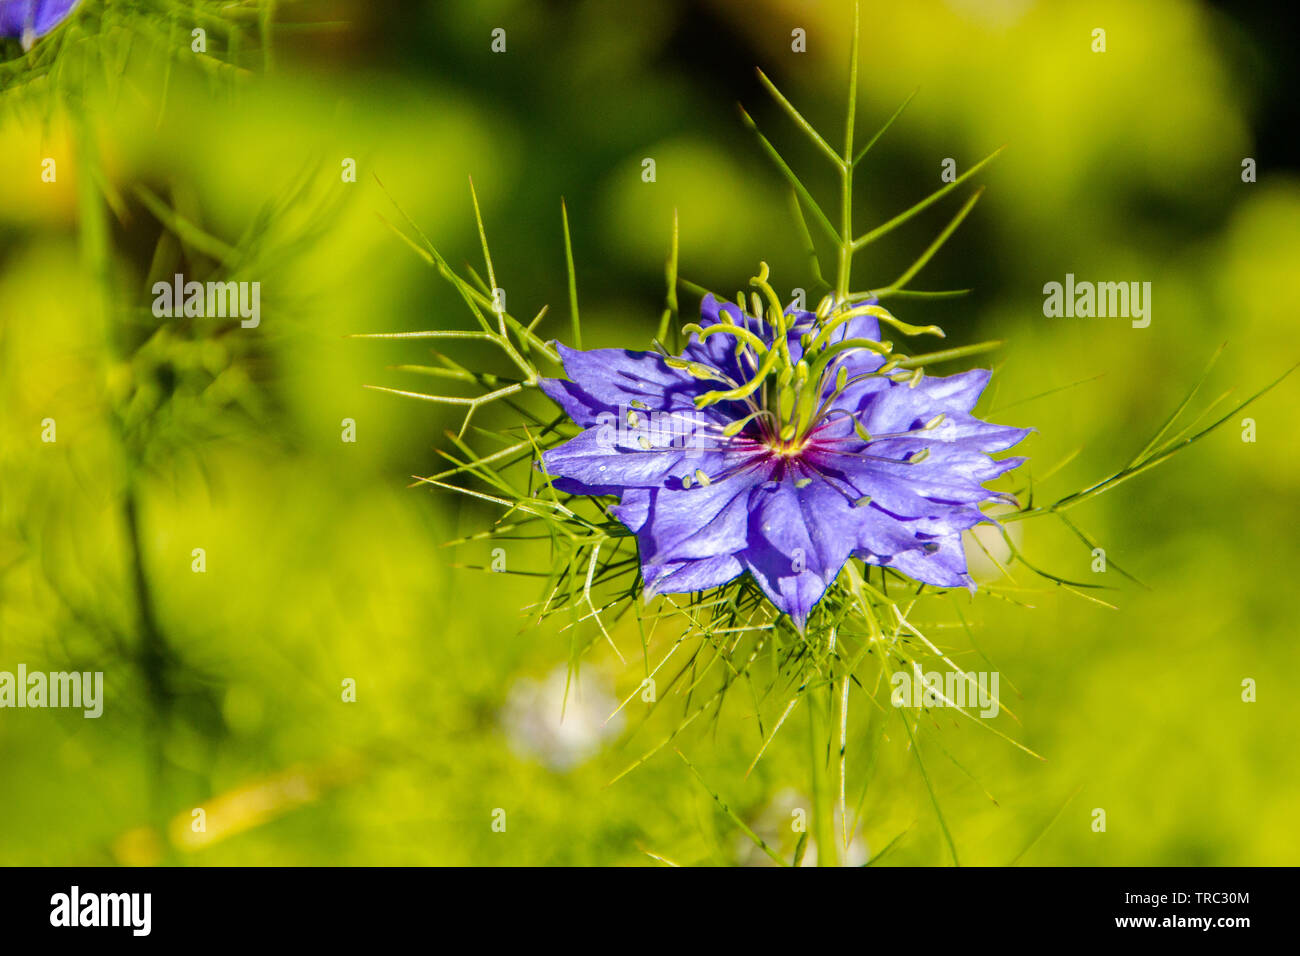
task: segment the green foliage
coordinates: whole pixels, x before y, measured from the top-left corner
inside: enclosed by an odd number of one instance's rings
[[[357,65],[380,25],[358,4],[339,42],[313,46],[297,5],[86,1],[76,17],[26,53],[9,45],[0,73],[0,535],[0,665],[105,670],[109,701],[99,722],[52,712],[0,713],[0,846],[6,863],[811,863],[928,864],[1286,862],[1297,782],[1276,728],[1294,723],[1296,706],[1267,677],[1296,669],[1288,586],[1297,471],[1286,432],[1294,381],[1252,399],[1262,439],[1248,446],[1231,434],[1248,406],[1231,396],[1197,402],[1212,380],[1268,382],[1291,362],[1297,190],[1285,175],[1231,200],[1216,184],[1248,148],[1236,117],[1246,105],[1212,39],[1178,11],[1114,15],[1138,48],[1105,73],[1069,59],[1069,30],[1035,12],[1000,39],[950,12],[905,9],[873,25],[872,75],[850,93],[887,122],[866,142],[824,135],[810,117],[834,94],[817,73],[765,46],[762,84],[798,138],[789,146],[759,102],[724,131],[710,76],[665,77],[660,52],[678,14],[654,4],[636,35],[594,7],[559,24],[528,20],[540,66],[478,60],[488,16],[467,4],[384,30],[384,71]],[[907,370],[999,354],[989,409],[1034,425],[1032,473],[1005,488],[1022,503],[970,549],[986,568],[975,600],[853,564],[804,635],[779,620],[752,584],[643,603],[633,540],[601,503],[559,496],[532,463],[572,429],[530,384],[560,370],[548,340],[678,348],[699,294],[734,280],[739,255],[821,290],[882,297],[911,323],[943,325],[952,344],[901,360]],[[596,754],[563,769],[517,744],[502,718],[522,677],[546,672],[568,652],[569,708],[602,685],[617,699]],[[1162,311],[1149,336],[1036,316],[1041,282],[1071,262],[1161,278]],[[239,335],[234,323],[156,319],[148,309],[150,282],[171,272],[265,281],[269,306],[260,336]],[[1003,670],[1007,709],[993,721],[950,707],[894,709],[887,678],[915,663],[925,670]],[[411,216],[375,223],[387,204],[368,175],[341,201],[338,157],[362,156]],[[1011,143],[924,198],[915,183],[942,152],[985,156],[994,142]],[[623,158],[670,152],[714,162],[660,166],[660,184],[624,186]],[[1137,215],[1124,198],[1134,183],[1159,192],[1169,219]],[[692,199],[716,194],[754,202],[704,221]],[[1197,375],[1227,316],[1232,341],[1212,376]],[[1017,48],[1072,65],[1039,83]],[[439,386],[362,391],[388,362],[398,387],[419,376]],[[60,183],[46,187],[30,175],[42,155],[59,156]],[[210,33],[206,58],[188,53],[193,9]],[[977,218],[967,179],[998,175]],[[1108,808],[1113,834],[1088,830],[1092,806]],[[512,311],[494,307],[492,289],[508,274]],[[1260,679],[1259,704],[1239,701],[1243,677]],[[43,418],[58,419],[57,444],[36,441]],[[457,199],[467,170],[480,186],[472,205]],[[358,445],[338,441],[343,417],[358,422]],[[1090,551],[1105,544],[1108,574],[1089,569]],[[509,811],[506,835],[488,827],[494,807]],[[189,829],[198,806],[210,811],[206,836]],[[344,678],[358,680],[357,704],[339,700]],[[792,831],[790,808],[809,811],[809,828]],[[190,570],[194,547],[207,549],[207,572]],[[535,92],[516,107],[499,84]],[[408,59],[386,54],[409,32]],[[418,254],[394,255],[393,231]],[[554,317],[533,298],[569,304]]]

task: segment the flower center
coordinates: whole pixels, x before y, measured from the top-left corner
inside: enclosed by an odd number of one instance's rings
[[[784,441],[778,438],[769,440],[766,444],[769,449],[775,456],[787,459],[793,459],[798,458],[808,444],[808,436],[799,436],[789,441]]]
[[[835,415],[849,415],[861,437],[869,439],[853,411],[836,405],[849,387],[871,377],[886,377],[915,386],[923,371],[903,369],[904,357],[892,355],[892,342],[851,336],[846,324],[855,318],[870,315],[908,335],[926,333],[944,336],[937,326],[918,327],[901,322],[867,295],[852,296],[840,302],[827,295],[816,309],[816,320],[799,337],[799,359],[794,358],[790,340],[800,313],[786,311],[768,280],[768,265],[761,262],[759,274],[751,279],[750,303],[738,294],[742,324],[737,324],[727,309],[719,308],[720,322],[705,328],[690,323],[683,330],[704,340],[711,335],[729,335],[736,340],[735,356],[745,381],[738,383],[717,369],[677,359],[668,363],[687,369],[698,377],[722,382],[732,387],[708,392],[694,399],[698,408],[724,401],[739,401],[748,405],[749,413],[723,430],[730,437],[754,421],[765,443],[775,454],[788,458],[797,456],[807,444],[814,429]],[[850,368],[862,366],[849,360],[868,351],[882,359],[872,371],[850,374]],[[758,335],[745,319],[748,307],[769,334]]]

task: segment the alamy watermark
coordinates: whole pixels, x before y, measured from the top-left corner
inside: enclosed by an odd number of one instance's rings
[[[61,928],[94,927],[119,927],[131,929],[134,936],[149,936],[151,931],[151,892],[100,893],[82,892],[79,886],[73,885],[68,893],[56,893],[51,898],[50,926]]]
[[[185,280],[183,274],[175,274],[173,282],[159,281],[152,286],[154,297],[152,310],[155,317],[162,318],[188,317],[213,318],[240,317],[242,328],[256,328],[260,323],[260,282],[237,281],[209,281],[205,283]]]
[[[1131,325],[1135,328],[1147,328],[1151,320],[1151,282],[1076,282],[1073,273],[1067,273],[1064,283],[1050,281],[1043,286],[1044,297],[1043,316],[1048,317],[1120,317],[1132,319]]]
[[[16,672],[0,671],[0,708],[63,708],[82,709],[84,718],[99,718],[103,711],[103,672],[28,672],[25,664],[19,664]]]
[[[913,664],[913,671],[896,671],[891,678],[891,703],[895,708],[949,707],[977,709],[981,717],[990,718],[996,716],[1000,708],[999,689],[999,672],[922,672],[919,665]]]

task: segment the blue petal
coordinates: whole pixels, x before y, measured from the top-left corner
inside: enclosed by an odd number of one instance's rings
[[[755,488],[751,496],[748,547],[739,555],[742,561],[775,606],[789,615],[801,630],[809,612],[821,599],[849,556],[853,543],[837,526],[832,514],[819,521],[819,511],[840,497],[824,483],[815,482],[803,489],[796,488],[792,479],[788,479]]]
[[[561,405],[574,421],[585,426],[593,425],[599,413],[643,407],[655,411],[695,411],[694,398],[718,387],[718,383],[697,379],[684,370],[671,368],[657,352],[616,349],[574,350],[560,343],[555,343],[570,382],[544,378],[541,383],[544,391]]]
[[[630,488],[623,493],[620,503],[609,508],[612,514],[634,533],[640,530],[649,516],[650,508],[654,493],[648,489]],[[618,494],[617,490],[605,493]]]
[[[963,587],[973,590],[975,585],[967,572],[967,565],[960,535],[956,534],[936,538],[929,542],[933,551],[909,551],[891,557],[887,563],[915,580],[940,587]]]
[[[903,432],[919,426],[941,413],[951,417],[970,412],[987,382],[990,374],[987,370],[979,369],[948,377],[924,379],[915,387],[897,383],[872,391],[858,407],[861,422],[871,434],[881,434]]]
[[[741,475],[721,482],[684,489],[665,488],[653,491],[648,518],[637,533],[643,567],[731,554],[746,547],[749,520],[748,503],[754,481],[751,476]]]
[[[648,565],[642,569],[645,580],[645,594],[647,598],[659,594],[673,594],[697,592],[725,584],[742,574],[744,569],[740,562],[731,554],[708,558],[682,561],[658,565]]]
[[[721,475],[730,467],[742,464],[756,455],[752,450],[719,450],[720,446],[704,446],[701,438],[698,444],[672,442],[665,431],[656,433],[647,429],[621,429],[611,422],[587,429],[567,442],[543,453],[543,465],[549,474],[574,481],[593,488],[662,487],[673,479],[680,479],[701,469],[706,475]],[[634,439],[639,436],[646,438],[647,448]],[[585,492],[591,494],[619,493],[614,492]]]
[[[20,37],[27,33],[37,37],[47,34],[72,11],[79,0],[0,0],[0,36]]]

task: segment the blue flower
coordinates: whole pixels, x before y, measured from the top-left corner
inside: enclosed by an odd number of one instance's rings
[[[872,299],[834,309],[828,301],[815,313],[781,307],[763,271],[755,281],[770,301],[762,319],[707,296],[681,356],[618,349],[574,350],[558,345],[568,379],[544,379],[540,386],[584,431],[543,455],[543,466],[561,492],[620,498],[611,511],[636,535],[647,594],[697,592],[749,573],[774,604],[801,628],[851,555],[939,587],[971,587],[960,533],[987,519],[978,506],[1001,496],[982,486],[1024,461],[988,457],[1018,443],[1029,430],[989,424],[969,414],[991,375],[983,369],[937,379],[906,370],[881,338],[880,320],[909,333],[924,331],[901,323]]]
[[[21,37],[25,48],[29,48],[36,38],[46,35],[71,12],[80,0],[0,0],[0,36]]]

